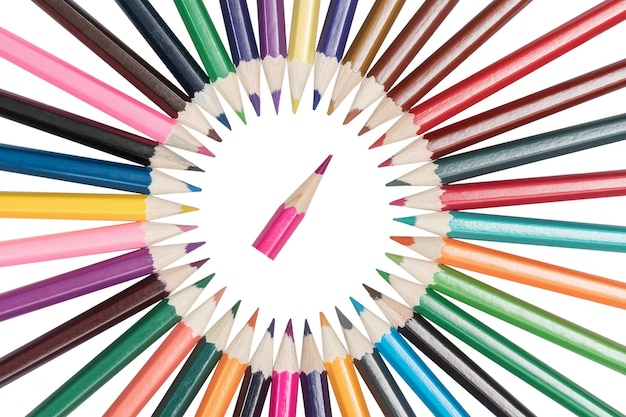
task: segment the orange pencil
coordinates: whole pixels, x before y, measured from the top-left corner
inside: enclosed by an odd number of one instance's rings
[[[248,363],[254,331],[259,310],[257,308],[246,324],[224,350],[195,415],[197,417],[222,417],[224,416],[243,377]]]
[[[225,290],[223,288],[214,295],[184,317],[172,330],[153,354],[105,413],[103,417],[126,417],[137,416],[174,370],[184,359],[203,333],[215,309]]]
[[[352,359],[349,354],[330,325],[324,314],[320,312],[320,317],[324,366],[326,370],[342,416],[359,417],[369,417],[370,415],[356,372]]]
[[[579,271],[507,253],[444,237],[406,237],[392,236],[393,240],[438,263],[469,270],[521,283],[620,308],[626,309],[626,283]]]

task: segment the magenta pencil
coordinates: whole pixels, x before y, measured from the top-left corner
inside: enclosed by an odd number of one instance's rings
[[[272,380],[270,396],[269,417],[296,417],[299,377],[299,369],[291,319],[289,320],[278,350],[272,373]]]
[[[321,179],[333,155],[329,155],[325,160],[295,191],[276,211],[257,238],[253,244],[254,247],[273,260],[281,250],[302,220],[309,206]]]
[[[64,301],[117,284],[154,273],[201,246],[203,243],[196,243],[156,246],[140,249],[84,267],[5,292],[0,295],[0,321],[14,317]]]
[[[111,252],[141,248],[153,245],[166,239],[196,228],[196,226],[188,226],[151,222],[134,222],[116,225],[17,239],[0,242],[0,266],[6,266],[37,262]]]
[[[263,70],[271,93],[274,107],[277,114],[278,112],[287,59],[287,47],[285,23],[284,0],[257,0],[258,19],[259,41],[260,57]]]
[[[211,156],[215,156],[183,127],[178,124],[176,120],[144,104],[83,71],[21,38],[0,26],[0,56],[82,100],[88,104],[104,112],[153,139],[160,143]]]

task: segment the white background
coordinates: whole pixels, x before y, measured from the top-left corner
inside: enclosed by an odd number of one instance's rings
[[[200,228],[162,243],[207,241],[203,247],[174,265],[212,258],[187,284],[213,272],[217,273],[200,302],[224,286],[228,287],[211,323],[238,300],[243,300],[231,337],[239,330],[258,306],[260,310],[252,353],[272,318],[276,319],[275,351],[288,319],[292,319],[299,353],[304,320],[308,318],[320,350],[319,313],[323,311],[343,340],[334,309],[336,305],[363,331],[348,298],[352,296],[380,315],[361,286],[363,282],[395,298],[395,294],[375,272],[376,268],[410,278],[383,255],[387,252],[418,256],[388,239],[389,235],[427,235],[419,230],[390,220],[422,212],[387,205],[390,201],[418,192],[421,187],[387,187],[383,185],[414,166],[377,169],[377,165],[409,142],[405,141],[368,151],[368,147],[386,130],[387,124],[361,137],[357,135],[374,106],[347,126],[341,125],[352,99],[352,93],[331,117],[326,114],[332,83],[316,111],[312,111],[312,74],[296,115],[292,114],[286,78],[279,113],[275,115],[264,77],[262,81],[262,114],[257,118],[246,96],[242,95],[248,122],[245,126],[222,100],[233,129],[231,133],[214,119],[209,120],[224,139],[221,144],[198,136],[217,156],[213,159],[180,150],[180,154],[202,167],[207,173],[172,171],[167,172],[204,190],[199,193],[168,195],[162,197],[201,208],[198,212],[165,218],[157,221],[196,225]],[[30,1],[2,2],[0,25],[151,105],[137,90]],[[594,1],[536,0],[433,90],[435,94],[598,3]],[[624,58],[625,24],[621,24],[458,115],[458,120]],[[473,309],[462,307],[616,408],[626,412],[625,376]],[[47,397],[144,313],[139,314],[1,389],[2,416],[23,416]],[[624,344],[626,311],[470,272],[470,275]],[[271,261],[250,246],[276,208],[330,153],[334,156],[304,220],[275,261]],[[121,285],[0,323],[0,356],[5,354],[127,287]],[[625,144],[619,143],[478,178],[474,181],[622,169]],[[624,254],[482,242],[482,245],[619,280],[624,279]],[[483,212],[624,225],[625,198],[613,198],[490,209]],[[7,62],[0,59],[0,87],[131,131],[115,120]],[[623,112],[626,92],[619,91],[490,139],[489,145]],[[452,337],[459,346],[539,416],[568,416],[569,411]],[[5,291],[118,255],[112,253],[3,268],[0,272],[0,291]],[[113,0],[78,2],[164,74],[170,75]],[[112,160],[110,156],[4,119],[0,121],[0,142]],[[96,227],[112,223],[104,222],[0,219],[1,240]],[[103,413],[158,345],[158,341],[76,410],[72,416],[95,416]],[[406,70],[412,70],[488,2],[462,0]],[[107,192],[115,191],[2,172],[0,190]],[[198,57],[172,1],[155,0],[154,5],[193,54]],[[484,416],[489,412],[446,374],[431,366],[471,415]],[[405,6],[381,52],[422,3],[410,0]],[[414,393],[398,378],[417,415],[430,415]],[[350,40],[374,1],[360,0]],[[205,1],[226,42],[218,1]],[[149,416],[170,383],[166,383],[140,415]],[[381,415],[375,402],[368,396],[372,416]],[[319,28],[330,2],[322,1]],[[286,1],[287,31],[292,2]],[[194,415],[200,394],[186,415]],[[251,14],[256,17],[256,2],[250,1]],[[298,415],[304,415],[300,397]]]

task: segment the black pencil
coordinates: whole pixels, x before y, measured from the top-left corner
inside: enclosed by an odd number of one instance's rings
[[[175,153],[166,146],[152,140],[78,115],[4,90],[0,89],[0,116],[107,153],[148,167],[192,170],[201,171],[197,166]]]
[[[223,124],[230,129],[230,125],[219,100],[216,92],[207,75],[190,53],[160,15],[147,0],[115,0],[118,5],[152,48],[183,88],[197,104],[219,120]]]

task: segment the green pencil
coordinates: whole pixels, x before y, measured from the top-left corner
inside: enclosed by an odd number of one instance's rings
[[[420,295],[413,301],[408,303],[417,313],[431,321],[529,384],[578,416],[592,417],[609,416],[625,416],[623,414],[531,354],[513,342],[464,311],[431,289],[407,281],[407,283],[420,287]],[[402,279],[387,272],[378,272],[389,281]]]
[[[233,109],[244,123],[246,123],[236,69],[230,57],[202,0],[173,0],[210,79],[216,89]]]
[[[175,324],[180,321],[200,295],[212,277],[208,276],[162,300],[145,315],[41,403],[26,416],[54,417],[65,416],[70,413],[120,371]]]

